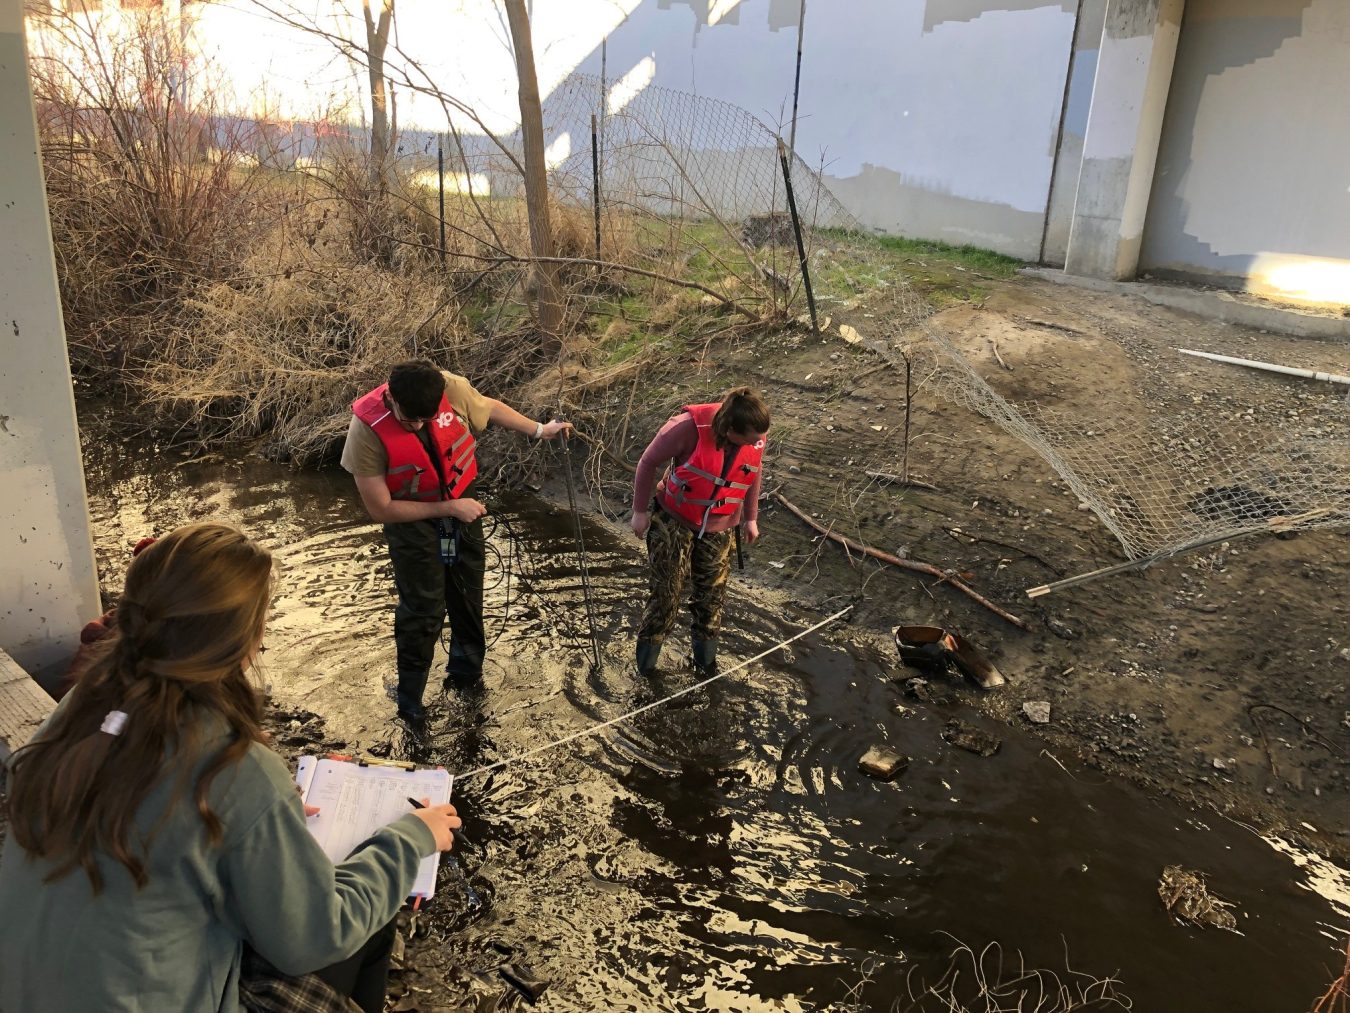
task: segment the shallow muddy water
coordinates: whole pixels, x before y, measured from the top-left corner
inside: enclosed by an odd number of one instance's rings
[[[903,698],[896,660],[827,628],[719,683],[590,738],[455,785],[455,796],[476,845],[458,857],[480,902],[475,907],[447,867],[407,978],[427,1006],[490,1008],[509,991],[494,974],[502,943],[553,984],[539,1005],[559,1009],[817,1009],[846,1000],[868,971],[862,1004],[879,1011],[942,976],[957,940],[976,948],[1001,943],[1005,978],[1031,966],[1114,976],[1137,1010],[1307,1010],[1342,963],[1350,909],[1325,898],[1347,882],[1336,867],[1304,868],[1250,830],[1209,811],[1188,810],[1065,760],[1063,768],[1023,732],[964,715],[1005,740],[997,755],[985,759],[947,745],[938,734],[948,715]],[[381,531],[368,521],[344,472],[296,474],[258,461],[131,464],[114,456],[90,468],[91,503],[105,587],[116,587],[134,541],[193,519],[235,522],[274,550],[282,564],[267,640],[267,675],[277,702],[322,714],[329,734],[350,745],[467,771],[561,737],[694,681],[683,662],[687,631],[667,646],[658,687],[636,686],[628,662],[645,578],[639,544],[589,520],[586,529],[605,665],[591,673],[570,516],[528,496],[484,497],[499,516],[488,578],[488,636],[500,631],[479,692],[445,698],[430,689],[431,736],[415,747],[395,728],[385,683],[393,677],[392,584]],[[822,618],[733,577],[722,656],[731,665]],[[1214,893],[1235,904],[1240,934],[1172,925],[1156,894],[1161,868],[1175,862],[1204,872]],[[915,758],[907,772],[888,785],[856,772],[863,750],[882,741]]]

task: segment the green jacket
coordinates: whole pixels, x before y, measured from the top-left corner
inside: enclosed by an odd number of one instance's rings
[[[224,826],[223,844],[212,848],[190,798],[195,775],[182,802],[167,817],[148,850],[148,886],[138,891],[123,865],[98,854],[105,889],[94,897],[87,875],[79,869],[50,884],[42,881],[52,864],[32,858],[9,837],[0,860],[0,1011],[7,1013],[239,1013],[238,974],[245,940],[285,974],[309,973],[350,956],[395,915],[412,887],[420,860],[435,850],[434,834],[419,818],[405,815],[374,835],[338,866],[330,861],[307,830],[301,801],[285,762],[270,749],[256,744],[237,765],[219,774],[211,788],[211,804]],[[170,777],[155,784],[137,814],[137,830],[147,834],[163,816],[174,787]]]

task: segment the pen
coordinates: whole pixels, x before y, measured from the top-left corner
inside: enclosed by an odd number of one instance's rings
[[[451,832],[454,839],[466,847],[474,847],[473,843],[461,829],[456,829],[452,828]],[[421,802],[411,797],[407,797],[408,803],[415,809],[427,808]]]

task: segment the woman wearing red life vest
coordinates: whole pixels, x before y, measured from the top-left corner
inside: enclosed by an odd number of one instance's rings
[[[765,402],[747,386],[730,391],[721,403],[688,405],[661,428],[641,457],[635,478],[633,532],[647,541],[649,556],[649,598],[638,634],[636,653],[638,671],[646,676],[656,668],[664,639],[675,623],[681,592],[687,579],[691,584],[693,663],[704,670],[714,666],[735,527],[742,525],[746,544],[758,538],[757,511],[763,453],[771,415]],[[657,467],[668,465],[652,500]]]

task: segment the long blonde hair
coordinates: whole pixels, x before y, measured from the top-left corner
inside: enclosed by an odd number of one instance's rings
[[[270,554],[231,526],[207,523],[178,528],[133,559],[117,609],[114,635],[98,645],[98,654],[40,738],[18,750],[12,760],[9,811],[13,839],[31,854],[56,862],[48,881],[83,867],[96,894],[103,888],[94,852],[110,855],[127,869],[139,889],[148,881],[144,858],[149,842],[136,833],[136,815],[148,792],[161,778],[173,776],[177,782],[166,816],[182,798],[192,771],[202,759],[205,719],[216,714],[232,732],[231,742],[207,763],[195,785],[194,802],[212,844],[219,844],[223,826],[206,799],[213,779],[262,739],[260,697],[244,674],[260,643],[270,597],[272,562]],[[100,730],[112,710],[126,713],[120,735]]]

